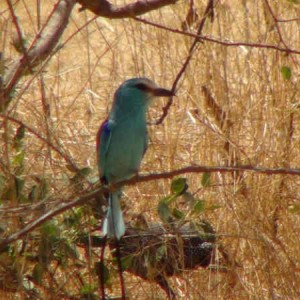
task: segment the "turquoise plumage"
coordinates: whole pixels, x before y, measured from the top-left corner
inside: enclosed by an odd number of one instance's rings
[[[174,95],[172,91],[158,87],[155,83],[146,78],[133,78],[124,82],[116,91],[111,111],[107,120],[104,121],[98,132],[97,139],[97,154],[98,164],[101,182],[105,184],[113,184],[133,177],[138,171],[144,154],[147,149],[148,143],[148,137],[146,119],[146,115],[150,102],[153,97],[160,96],[166,97]],[[119,239],[125,232],[125,226],[120,205],[120,201],[121,189],[109,193],[107,214],[104,220],[102,230],[105,235]]]

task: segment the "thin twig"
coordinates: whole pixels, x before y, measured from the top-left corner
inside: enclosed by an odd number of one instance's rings
[[[270,44],[258,43],[253,42],[253,43],[246,42],[240,41],[220,40],[220,39],[214,37],[202,35],[198,35],[198,34],[180,30],[165,26],[139,17],[134,18],[134,19],[145,24],[168,31],[178,34],[195,38],[198,38],[199,40],[204,41],[210,42],[218,44],[225,46],[234,47],[239,47],[243,46],[253,48],[257,48],[270,49],[282,52],[296,54],[300,54],[299,50],[283,47],[278,46]]]
[[[276,30],[279,38],[279,41],[283,44],[286,49],[289,49],[289,47],[284,40],[281,31],[280,26],[279,26],[277,17],[273,11],[273,10],[268,0],[265,0],[266,5],[274,21]],[[292,57],[292,61],[293,60],[295,64],[298,64],[296,60]]]
[[[202,18],[199,24],[198,28],[197,33],[191,46],[190,47],[188,54],[185,61],[182,66],[177,75],[173,83],[172,88],[171,90],[175,93],[177,85],[179,81],[182,77],[186,70],[190,62],[193,55],[200,40],[199,37],[201,35],[205,22],[209,16],[213,15],[213,0],[208,0],[208,3]],[[173,96],[171,96],[168,101],[166,105],[164,106],[162,110],[163,110],[161,117],[155,122],[155,125],[158,125],[162,123],[166,117],[171,106],[172,106],[173,100]]]

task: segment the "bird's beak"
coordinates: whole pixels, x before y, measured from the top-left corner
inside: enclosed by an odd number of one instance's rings
[[[157,97],[166,97],[175,96],[175,93],[172,91],[167,89],[161,88],[157,88],[153,89],[153,95]]]

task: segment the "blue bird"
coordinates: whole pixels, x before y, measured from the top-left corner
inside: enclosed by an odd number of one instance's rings
[[[172,91],[158,87],[154,82],[146,78],[133,78],[126,81],[117,89],[109,116],[103,123],[100,128],[97,135],[97,157],[101,183],[107,184],[113,184],[130,178],[137,174],[143,157],[148,145],[148,137],[146,119],[146,113],[152,98],[160,96],[167,97],[175,95]],[[108,200],[108,209],[103,224],[102,230],[104,235],[119,239],[125,234],[125,226],[120,205],[121,188],[109,193]]]

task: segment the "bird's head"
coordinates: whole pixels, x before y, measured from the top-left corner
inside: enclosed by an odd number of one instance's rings
[[[132,104],[143,105],[147,106],[149,101],[150,100],[155,97],[168,97],[176,95],[173,91],[159,87],[152,81],[146,78],[131,78],[133,79],[126,80],[117,90],[115,94],[115,102],[121,102],[125,103],[131,102]],[[117,103],[120,104],[122,103]]]

